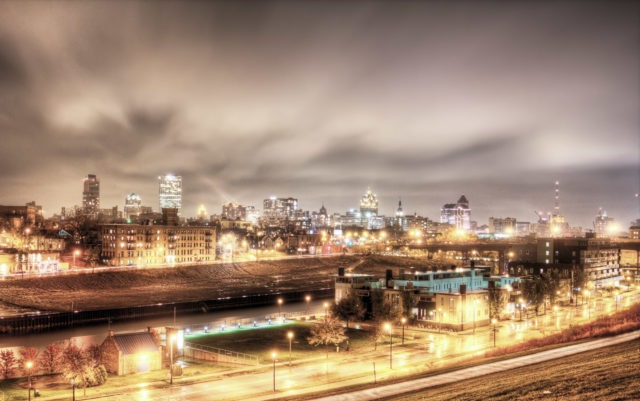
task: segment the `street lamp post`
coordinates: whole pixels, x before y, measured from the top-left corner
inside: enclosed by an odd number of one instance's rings
[[[393,333],[391,324],[387,323],[384,325],[385,328],[389,334],[390,340],[390,356],[389,354],[390,369],[392,369],[392,351],[393,337],[392,335]]]
[[[328,313],[328,309],[329,305],[328,302],[324,302],[323,307],[324,305],[325,315],[325,320],[327,317]]]
[[[279,313],[280,318],[282,315],[281,308],[283,303],[283,299],[282,298],[278,298],[277,301]]]
[[[588,316],[589,321],[590,319],[590,292],[589,290],[585,290],[583,294],[587,296],[587,300]]]
[[[479,299],[474,299],[473,302],[473,334],[475,334],[476,327],[476,323],[477,315],[476,311],[478,300]]]
[[[404,345],[404,341],[405,325],[407,321],[408,320],[404,317],[401,318],[402,328],[402,345]]]
[[[522,310],[524,306],[524,302],[522,298],[520,298],[519,301],[519,312],[520,316],[519,320],[522,321]]]
[[[287,337],[289,341],[289,365],[291,368],[291,362],[292,344],[292,340],[294,336],[294,334],[291,330],[287,333]]]
[[[277,356],[276,352],[272,352],[273,366],[273,392],[276,392],[276,356]]]
[[[305,296],[306,308],[305,315],[308,315],[309,313],[309,305],[311,298],[310,294]]]
[[[33,362],[31,361],[27,361],[25,366],[26,366],[28,374],[28,400],[30,401],[31,399],[31,370],[33,366]]]
[[[496,345],[497,327],[496,328],[497,320],[498,319],[493,318],[491,322],[492,322],[493,326],[493,346],[495,349]]]
[[[174,384],[173,383],[173,363],[174,365],[173,356],[173,350],[174,346],[173,346],[175,339],[175,335],[171,335],[169,339],[170,355],[170,385]]]

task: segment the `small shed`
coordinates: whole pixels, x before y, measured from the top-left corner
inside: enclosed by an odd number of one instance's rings
[[[116,334],[112,330],[101,345],[103,360],[107,372],[122,375],[161,369],[162,365],[162,356],[161,351],[152,332],[148,331],[143,332],[125,333]]]

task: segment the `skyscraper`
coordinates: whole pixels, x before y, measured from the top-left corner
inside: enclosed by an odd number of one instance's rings
[[[445,204],[441,210],[441,223],[446,223],[451,225],[458,229],[470,230],[471,226],[470,218],[471,210],[469,206],[469,202],[463,194],[455,204]]]
[[[288,198],[279,198],[274,196],[263,200],[263,213],[264,217],[268,218],[283,219],[293,219],[295,211],[298,209],[298,199],[290,197]]]
[[[141,207],[142,205],[140,196],[134,193],[132,193],[126,197],[125,202],[124,210],[125,218],[129,219],[134,216],[138,216],[141,212]]]
[[[378,203],[377,196],[372,193],[370,189],[368,189],[366,194],[363,195],[360,201],[360,212],[363,217],[367,219],[374,216],[377,216],[378,212]]]
[[[160,209],[167,208],[174,208],[178,209],[178,214],[180,214],[182,202],[182,177],[169,174],[158,177],[159,183],[159,199]]]
[[[90,173],[84,181],[83,186],[83,213],[88,216],[97,217],[98,212],[100,207],[100,188],[99,181],[96,175]]]

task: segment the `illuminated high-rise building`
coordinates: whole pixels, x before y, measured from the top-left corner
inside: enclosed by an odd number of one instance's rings
[[[378,203],[377,196],[372,193],[370,189],[368,189],[366,194],[363,195],[360,202],[360,212],[363,218],[368,218],[373,216],[377,216],[378,212]]]
[[[206,208],[202,203],[198,208],[198,219],[201,220],[208,220],[208,216]]]
[[[96,175],[90,173],[84,181],[83,186],[83,211],[85,215],[96,217],[100,208],[100,185]]]
[[[176,208],[179,214],[180,214],[182,203],[182,177],[169,174],[158,177],[159,183],[159,199],[160,209]]]
[[[284,219],[293,219],[295,211],[298,209],[298,199],[294,198],[285,198],[271,197],[268,199],[264,199],[263,204],[263,216],[267,218]]]
[[[125,218],[129,219],[133,216],[138,216],[141,212],[142,202],[140,196],[134,193],[132,193],[126,197],[125,202],[124,210]]]
[[[445,204],[441,210],[441,223],[446,223],[451,225],[458,229],[469,230],[471,227],[471,217],[470,219],[471,210],[469,206],[469,202],[463,194],[455,204]]]

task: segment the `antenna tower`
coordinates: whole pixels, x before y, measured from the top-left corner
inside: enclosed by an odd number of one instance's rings
[[[560,214],[559,195],[559,185],[560,185],[559,181],[556,180],[555,183],[555,197],[554,210],[554,214],[555,216],[559,216]]]

